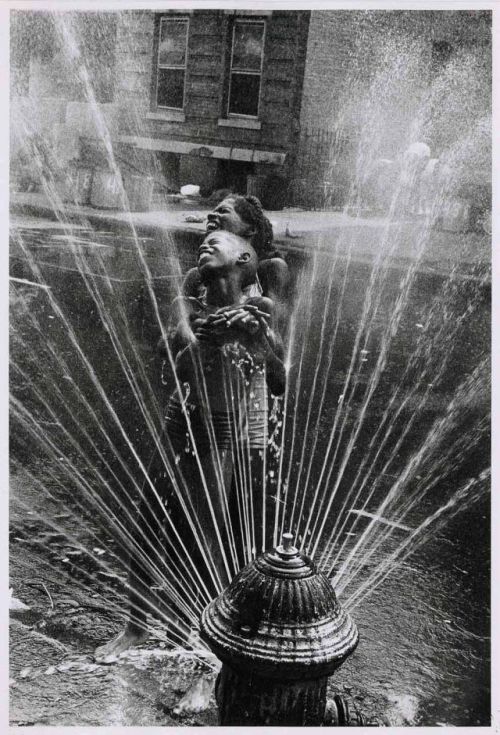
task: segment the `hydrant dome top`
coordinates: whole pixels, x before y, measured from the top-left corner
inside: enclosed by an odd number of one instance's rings
[[[207,606],[203,612],[201,622],[201,636],[221,660],[234,668],[252,669],[258,675],[292,679],[313,678],[331,674],[355,648],[358,640],[357,629],[350,617],[339,605],[331,581],[323,574],[318,572],[313,561],[293,546],[293,537],[285,533],[281,545],[264,553],[238,573],[224,592]]]
[[[283,534],[282,543],[277,547],[264,553],[253,562],[259,569],[262,573],[271,575],[277,578],[283,578],[296,579],[309,577],[316,574],[316,568],[314,562],[308,557],[300,552],[293,544],[293,538],[292,534]]]

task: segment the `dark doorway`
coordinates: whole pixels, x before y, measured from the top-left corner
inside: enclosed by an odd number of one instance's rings
[[[255,166],[253,162],[234,161],[220,160],[218,170],[218,188],[226,188],[238,194],[246,194],[247,188],[247,176],[254,174]]]

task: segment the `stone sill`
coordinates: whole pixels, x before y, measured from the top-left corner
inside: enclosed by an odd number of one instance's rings
[[[146,114],[146,119],[153,120],[169,122],[185,122],[185,116],[184,112],[180,110],[168,109],[160,109],[155,112],[150,112]]]
[[[255,119],[245,118],[231,117],[229,118],[222,118],[218,119],[218,126],[225,127],[242,128],[244,129],[261,130],[261,121]]]
[[[228,9],[224,9],[224,15],[245,16],[250,16],[248,17],[257,16],[265,16],[270,17],[273,11],[269,9],[265,9],[254,9],[250,10],[248,9],[244,10]]]
[[[158,8],[157,12],[162,15],[191,15],[195,12],[193,8],[189,9],[180,6],[172,9],[168,9]]]

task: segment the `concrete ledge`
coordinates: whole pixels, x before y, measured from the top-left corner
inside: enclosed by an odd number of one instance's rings
[[[264,17],[262,16],[270,17],[273,12],[272,10],[261,8],[263,9],[256,9],[250,10],[248,9],[244,10],[226,9],[223,11],[225,15],[229,15],[241,17],[255,17]]]
[[[131,135],[121,135],[117,137],[117,142],[129,144],[147,150],[162,151],[190,155],[199,155],[216,159],[234,160],[261,163],[267,163],[275,165],[283,165],[287,154],[283,152],[266,150],[255,148],[244,148],[195,143],[188,141],[182,141],[164,137],[147,137]]]
[[[229,127],[236,128],[257,130],[261,130],[261,121],[254,119],[246,118],[231,117],[227,118],[218,118],[218,126],[223,127]]]
[[[145,115],[147,120],[163,121],[168,122],[185,122],[185,115],[183,111],[179,110],[158,108],[158,110],[154,112],[149,112]]]

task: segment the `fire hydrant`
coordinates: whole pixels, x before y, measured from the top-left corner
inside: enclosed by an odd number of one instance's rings
[[[317,726],[324,724],[328,676],[333,673],[354,650],[358,642],[358,631],[350,616],[340,607],[329,578],[317,571],[313,561],[295,548],[292,534],[283,534],[282,544],[260,556],[240,571],[223,593],[204,609],[201,619],[201,637],[222,662],[216,693],[221,725],[266,725]]]

